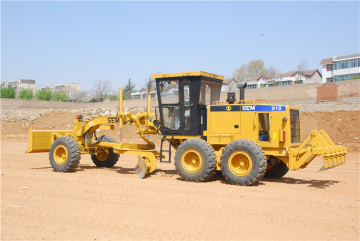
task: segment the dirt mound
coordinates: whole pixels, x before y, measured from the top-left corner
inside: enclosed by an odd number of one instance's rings
[[[303,112],[300,114],[301,122],[301,136],[303,141],[310,134],[312,130],[325,130],[332,140],[336,145],[340,143],[344,146],[350,151],[354,151],[359,152],[360,150],[360,111],[338,111],[334,112]]]

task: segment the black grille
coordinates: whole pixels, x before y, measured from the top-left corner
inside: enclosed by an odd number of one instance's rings
[[[290,113],[291,129],[291,143],[299,143],[301,142],[300,133],[300,123],[299,114],[299,110],[296,110],[290,109]]]

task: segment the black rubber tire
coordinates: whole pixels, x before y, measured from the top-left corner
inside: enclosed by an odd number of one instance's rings
[[[217,170],[214,172],[218,175],[221,175],[222,177],[222,171],[221,170]]]
[[[289,170],[289,169],[285,163],[283,161],[279,160],[279,161],[275,166],[270,169],[266,170],[265,176],[263,177],[268,178],[280,178],[287,174],[287,173]]]
[[[267,163],[266,157],[264,152],[261,147],[254,142],[250,140],[243,139],[239,139],[232,142],[228,144],[222,152],[220,164],[222,173],[225,178],[230,184],[237,185],[246,186],[253,185],[259,182],[264,176],[266,171]],[[249,155],[251,159],[251,170],[249,166],[249,172],[243,175],[237,175],[230,169],[229,164],[229,159],[233,153],[239,151],[241,151]]]
[[[91,154],[91,158],[94,164],[98,167],[107,167],[109,168],[114,166],[117,162],[119,160],[120,154],[116,153],[113,152],[113,148],[108,148],[107,150],[109,154],[107,158],[107,159],[102,161],[97,158],[95,154]],[[104,135],[97,138],[104,142],[114,143],[118,143],[117,142],[113,137]]]
[[[56,139],[52,144],[50,149],[49,156],[50,163],[53,168],[54,171],[59,172],[70,172],[74,171],[78,164],[79,164],[81,156],[81,150],[79,144],[72,138],[67,136],[63,136],[61,137]],[[67,157],[65,162],[64,163],[60,163],[56,161],[58,155],[59,155],[59,151],[67,152]],[[54,154],[54,151],[58,152],[58,154]]]
[[[213,148],[209,143],[202,139],[197,138],[193,138],[187,140],[180,144],[176,151],[174,159],[175,159],[175,167],[182,180],[193,182],[198,182],[205,181],[212,177],[215,172],[216,168],[216,155]],[[182,164],[182,158],[184,153],[185,155],[187,151],[191,151],[194,150],[201,155],[201,163],[200,168],[197,172],[193,173],[189,172],[184,168]]]

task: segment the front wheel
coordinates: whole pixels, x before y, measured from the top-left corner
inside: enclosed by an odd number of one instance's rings
[[[116,153],[113,152],[113,148],[101,148],[100,150],[99,148],[95,154],[91,154],[91,158],[94,164],[98,167],[113,167],[117,162],[120,156],[120,154]],[[111,143],[117,143],[117,141],[113,138],[109,136],[104,135],[99,137],[101,141]]]
[[[222,173],[226,180],[231,184],[244,186],[253,185],[259,182],[263,178],[266,171],[267,163],[264,151],[263,151],[259,145],[252,141],[243,139],[239,139],[232,142],[227,145],[223,151],[220,162]]]
[[[203,139],[193,138],[185,141],[181,144],[179,146],[174,157],[175,161],[175,166],[178,173],[183,180],[187,181],[196,182],[205,181],[209,179],[215,173],[216,165],[216,156],[213,147]]]
[[[77,165],[79,164],[81,152],[79,144],[72,138],[67,136],[62,136],[54,141],[51,146],[49,154],[49,158],[51,166],[52,166],[54,171],[61,172],[69,172],[74,171]]]

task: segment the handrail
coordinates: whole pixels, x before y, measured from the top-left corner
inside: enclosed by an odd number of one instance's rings
[[[265,101],[248,100],[247,100],[237,100],[232,104],[265,104]],[[223,101],[222,101],[215,101],[214,100],[213,105],[225,105],[230,103]]]

